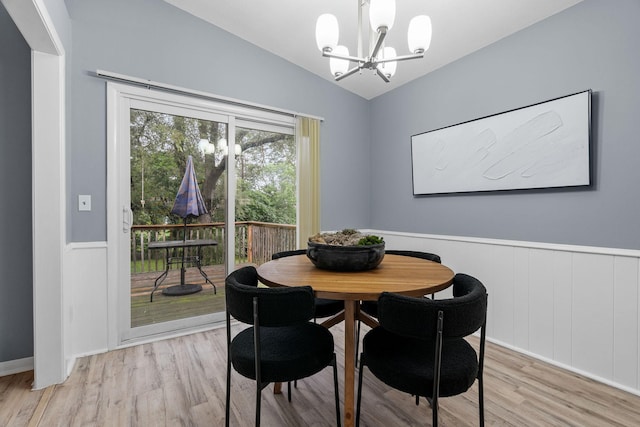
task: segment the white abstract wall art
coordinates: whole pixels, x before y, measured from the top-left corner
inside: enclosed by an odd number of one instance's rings
[[[413,194],[417,195],[523,189],[586,186],[590,185],[590,137],[591,89],[581,92],[514,110],[411,136],[413,183]]]

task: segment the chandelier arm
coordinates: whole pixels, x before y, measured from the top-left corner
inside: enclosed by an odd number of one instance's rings
[[[349,76],[354,74],[359,71],[362,67],[359,65],[355,67],[354,67],[345,73],[335,77],[335,81],[339,81]]]
[[[387,58],[381,59],[376,61],[377,64],[380,64],[388,62],[401,61],[416,59],[419,59],[424,57],[424,53],[420,54],[416,54],[399,56],[391,58]]]
[[[335,54],[331,52],[327,51],[323,51],[323,56],[326,57],[341,59],[347,60],[355,62],[366,62],[365,58],[356,57],[345,55]]]
[[[382,46],[382,45],[387,33],[387,28],[385,27],[380,27],[378,30],[378,37],[375,45],[371,52],[370,57],[373,58],[377,57],[379,51]]]
[[[376,71],[378,75],[379,76],[387,83],[391,82],[390,81],[390,79],[386,76],[380,70],[376,68]]]

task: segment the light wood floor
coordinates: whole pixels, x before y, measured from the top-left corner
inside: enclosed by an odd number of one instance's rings
[[[225,328],[87,357],[78,360],[71,375],[64,384],[37,391],[30,390],[33,373],[29,372],[0,378],[0,426],[224,426],[224,409],[226,370]],[[485,376],[485,414],[487,426],[640,426],[640,397],[595,382],[488,343]],[[263,427],[334,426],[332,372],[329,368],[312,377],[300,381],[289,404],[285,394],[274,396],[271,386],[263,391],[262,412]],[[389,389],[365,370],[362,426],[404,426],[431,425],[431,411],[424,400],[418,407],[410,396]],[[464,395],[441,399],[441,426],[477,426],[477,385]],[[254,385],[234,372],[232,376],[232,426],[253,425],[254,409]],[[339,325],[333,328],[339,361],[342,357],[343,328]],[[340,365],[339,380],[344,379]]]

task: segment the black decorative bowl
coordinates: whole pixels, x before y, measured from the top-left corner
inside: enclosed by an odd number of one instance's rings
[[[378,266],[384,258],[385,250],[385,243],[371,245],[353,246],[342,246],[322,244],[308,241],[307,256],[316,267],[327,270],[351,272],[369,270]]]

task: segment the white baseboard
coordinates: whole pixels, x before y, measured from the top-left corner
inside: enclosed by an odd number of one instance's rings
[[[486,340],[494,344],[505,348],[551,365],[574,373],[593,380],[630,393],[635,395],[640,396],[640,390],[621,384],[583,370],[574,367],[564,363],[560,363],[554,360],[523,349],[498,340],[487,338]]]
[[[0,362],[0,376],[5,376],[32,370],[34,369],[34,359],[35,358],[31,357],[2,362]]]

